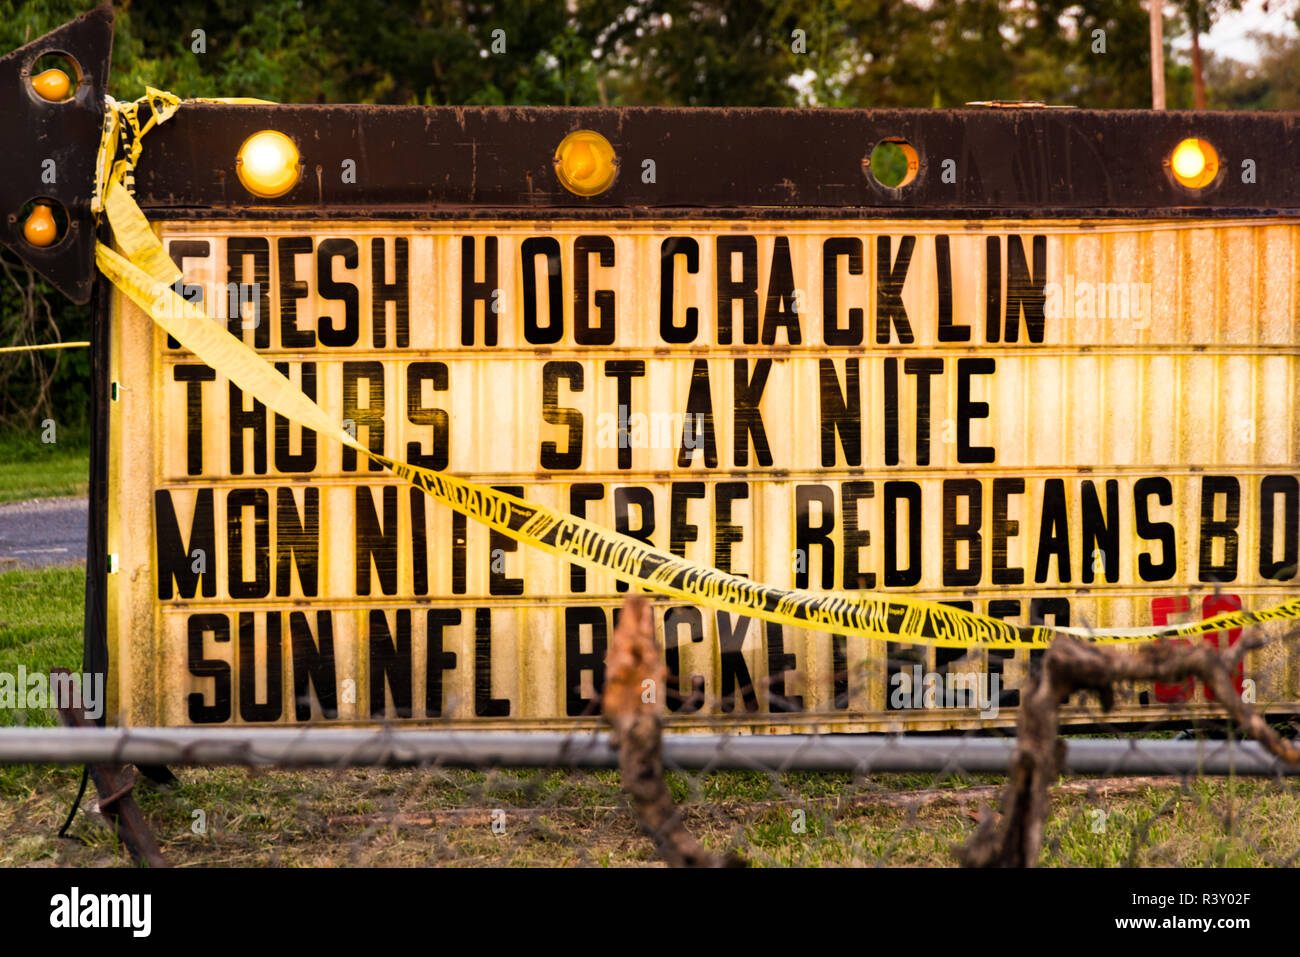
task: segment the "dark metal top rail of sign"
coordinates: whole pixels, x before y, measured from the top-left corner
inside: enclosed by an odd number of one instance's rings
[[[136,178],[138,201],[152,216],[359,217],[659,216],[772,218],[909,217],[971,218],[1210,217],[1293,215],[1300,211],[1300,182],[1292,159],[1300,148],[1300,113],[1159,112],[1021,109],[847,110],[502,107],[254,106],[203,103],[183,106],[173,121],[151,133]],[[296,188],[276,200],[251,197],[235,176],[235,155],[243,139],[264,128],[284,132],[298,144],[305,170]],[[619,174],[607,191],[589,198],[572,195],[559,182],[551,162],[560,140],[577,129],[591,129],[609,140],[619,161]],[[1221,173],[1214,183],[1198,191],[1179,185],[1169,171],[1169,155],[1187,137],[1208,141],[1220,155]],[[874,146],[888,139],[911,144],[918,159],[916,177],[902,189],[882,186],[865,166]],[[340,171],[348,159],[356,165],[355,182],[345,182]]]

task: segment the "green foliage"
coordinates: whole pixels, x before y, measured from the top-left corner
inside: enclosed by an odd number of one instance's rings
[[[310,4],[297,0],[129,0],[119,4],[111,90],[118,99],[136,99],[147,83],[186,96],[255,96],[282,102],[490,105],[956,106],[977,99],[1034,99],[1097,108],[1141,108],[1149,105],[1149,50],[1145,8],[1131,0],[762,0],[585,0],[573,5],[546,0],[337,0]],[[15,45],[93,5],[93,0],[17,4],[7,0],[0,38]],[[1210,19],[1240,0],[1184,0]],[[1168,22],[1168,37],[1178,34],[1178,21]],[[1103,31],[1104,53],[1097,50],[1097,31]]]
[[[0,440],[6,430],[38,430],[40,422],[50,418],[61,428],[81,429],[87,424],[91,357],[87,348],[0,354]],[[28,345],[90,339],[90,308],[72,304],[7,251],[0,255],[0,346]]]
[[[575,31],[563,4],[530,0],[476,3],[465,0],[366,0],[354,3],[307,4],[296,0],[178,0],[165,5],[137,2],[124,4],[118,14],[113,87],[118,98],[136,98],[146,83],[187,96],[251,96],[282,102],[310,102],[450,105],[596,102],[597,92],[588,44]],[[503,30],[504,50],[494,46],[494,30]]]
[[[277,101],[446,105],[673,105],[893,107],[956,106],[972,100],[1026,99],[1096,108],[1149,107],[1149,44],[1146,8],[1129,0],[710,0],[582,0],[574,4],[542,0],[192,0],[124,0],[118,6],[111,91],[119,100],[139,97],[147,83],[186,96],[254,96]],[[94,0],[0,0],[0,45],[16,46],[93,6]],[[1171,107],[1190,97],[1190,76],[1167,44],[1193,21],[1203,28],[1241,0],[1179,0],[1180,15],[1165,23]],[[1250,102],[1269,102],[1280,97],[1271,80],[1256,78],[1256,90],[1233,94]]]
[[[980,99],[1034,99],[1094,108],[1142,108],[1149,105],[1149,41],[1145,6],[1128,0],[772,0],[580,0],[576,5],[545,0],[195,0],[124,0],[118,5],[111,90],[118,99],[136,99],[147,83],[186,96],[255,96],[282,102],[511,105],[949,106]],[[92,7],[95,0],[0,0],[0,46],[15,47]],[[1167,43],[1194,21],[1203,30],[1241,0],[1179,0],[1179,16],[1166,22]],[[1184,90],[1183,64],[1167,48],[1172,101]],[[1265,80],[1252,99],[1265,101],[1274,84]]]
[[[886,186],[893,187],[898,186],[905,178],[908,171],[908,161],[904,150],[895,143],[882,142],[873,149],[869,157],[870,171],[877,181]]]
[[[1258,67],[1249,67],[1231,60],[1222,60],[1209,55],[1206,69],[1209,103],[1212,108],[1248,110],[1300,110],[1300,37],[1273,35],[1261,37],[1262,55]]]
[[[804,69],[809,57],[823,56],[831,41],[813,29],[813,16],[804,23],[796,12],[801,5],[780,0],[715,0],[707,3],[679,0],[630,5],[620,0],[597,0],[582,7],[580,28],[594,39],[593,53],[605,66],[613,101],[629,105],[740,106],[794,106],[796,93],[788,78]],[[805,29],[808,54],[794,53],[794,29]]]
[[[0,0],[0,51],[6,52],[21,46],[84,13],[96,5],[82,0],[41,0],[37,2],[15,2],[11,0]]]

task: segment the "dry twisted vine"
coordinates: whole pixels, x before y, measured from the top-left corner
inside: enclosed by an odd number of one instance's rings
[[[1186,645],[1161,641],[1129,649],[1108,648],[1066,636],[1055,641],[1044,656],[1039,674],[1031,680],[1019,711],[1017,748],[1002,797],[1000,818],[985,810],[976,833],[957,855],[966,867],[1031,867],[1037,864],[1046,818],[1050,810],[1049,788],[1063,763],[1064,746],[1059,737],[1059,709],[1075,691],[1096,691],[1105,710],[1113,707],[1115,682],[1152,680],[1173,683],[1195,676],[1202,681],[1241,730],[1287,764],[1300,764],[1300,747],[1281,736],[1238,694],[1231,676],[1248,651],[1264,646],[1265,639],[1257,634],[1244,637],[1222,655],[1209,643]]]
[[[659,714],[658,694],[666,685],[666,669],[660,657],[655,637],[652,608],[642,595],[627,596],[608,651],[602,702],[603,715],[612,728],[611,739],[618,748],[622,784],[635,818],[671,867],[712,867],[745,866],[746,861],[735,855],[720,856],[703,847],[686,829],[665,782],[661,746],[662,723]]]

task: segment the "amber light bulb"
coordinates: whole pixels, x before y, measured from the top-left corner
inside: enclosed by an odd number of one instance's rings
[[[588,130],[580,130],[571,133],[562,140],[555,153],[554,162],[557,175],[562,185],[571,192],[580,196],[594,196],[607,190],[613,182],[618,172],[618,165],[614,151],[608,140],[598,133]]]
[[[39,247],[46,247],[54,243],[57,237],[58,228],[51,209],[48,204],[37,202],[23,227],[23,235],[29,244]]]
[[[55,67],[44,71],[32,79],[32,85],[37,94],[47,101],[56,102],[61,101],[67,98],[71,88],[71,81],[67,74]]]
[[[1213,183],[1219,172],[1220,162],[1217,152],[1208,141],[1198,138],[1187,138],[1178,143],[1171,155],[1168,163],[1174,178],[1180,185],[1192,189],[1201,189]]]

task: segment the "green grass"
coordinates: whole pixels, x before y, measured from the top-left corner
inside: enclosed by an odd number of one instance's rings
[[[180,784],[164,789],[142,781],[136,797],[168,860],[180,866],[480,866],[645,866],[658,864],[654,848],[627,813],[615,771],[400,769],[351,768],[305,771],[177,768]],[[954,866],[953,848],[971,838],[981,803],[996,803],[997,775],[927,774],[871,775],[727,771],[704,774],[670,772],[666,779],[688,829],[710,848],[736,851],[757,866]],[[1093,793],[1057,793],[1045,832],[1041,863],[1046,866],[1259,866],[1295,864],[1300,853],[1300,780],[1213,779],[1130,784]],[[130,861],[103,819],[83,811],[72,828],[77,842],[55,838],[76,792],[81,769],[33,765],[0,765],[0,865],[120,866]],[[80,666],[84,569],[77,566],[0,573],[0,672]],[[52,712],[0,712],[0,724],[54,725]],[[924,805],[890,806],[890,799],[919,792],[934,800]],[[505,834],[491,830],[492,811],[505,812]],[[207,831],[196,834],[196,812],[202,812]]]
[[[81,668],[85,571],[83,566],[65,566],[35,570],[17,570],[0,573],[0,671],[16,675],[18,667],[47,672],[54,667]],[[80,774],[79,769],[49,766],[0,764],[0,802],[16,801],[15,808],[49,802],[52,807],[74,795]],[[51,710],[0,710],[0,725],[57,726],[58,719]],[[13,836],[22,847],[45,845],[42,834],[20,832]]]
[[[88,438],[84,432],[56,431],[54,443],[42,443],[40,430],[19,433],[9,428],[0,434],[0,503],[47,497],[84,496],[88,489]]]
[[[83,566],[73,565],[30,570],[16,570],[0,573],[0,671],[14,673],[21,664],[29,671],[47,672],[56,666],[79,670],[81,665],[85,571]],[[0,709],[0,726],[21,723],[40,725],[56,723],[51,714],[44,710],[17,712]]]

